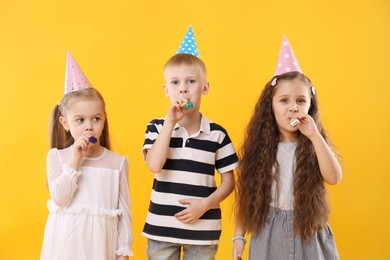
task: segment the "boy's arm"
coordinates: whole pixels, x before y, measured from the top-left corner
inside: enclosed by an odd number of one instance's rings
[[[173,129],[177,122],[183,118],[185,114],[181,107],[181,98],[172,103],[168,110],[168,113],[165,119],[161,130],[156,140],[153,145],[150,149],[146,151],[145,160],[148,166],[151,171],[156,173],[160,172],[165,163],[168,156],[170,141]]]
[[[212,208],[216,207],[233,191],[235,184],[233,169],[231,171],[221,174],[221,182],[217,189],[213,193],[207,197],[202,199],[187,199],[179,200],[180,203],[189,205],[187,208],[175,214],[175,217],[180,221],[184,223],[189,224],[196,222],[206,211]]]
[[[163,125],[161,131],[158,136],[152,147],[146,152],[145,159],[146,162],[150,171],[156,173],[160,172],[162,168],[166,161],[168,154],[169,150],[169,146],[172,133],[175,123],[165,120]]]

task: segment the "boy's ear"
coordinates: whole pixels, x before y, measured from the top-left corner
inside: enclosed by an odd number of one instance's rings
[[[209,91],[210,85],[209,87],[209,82],[205,82],[207,83],[204,83],[203,87],[202,92],[203,95],[207,95]]]
[[[69,131],[69,128],[66,118],[62,116],[60,116],[59,119],[59,121],[65,130],[65,131]]]
[[[168,97],[168,89],[164,83],[163,88],[164,86],[164,92],[167,97]]]

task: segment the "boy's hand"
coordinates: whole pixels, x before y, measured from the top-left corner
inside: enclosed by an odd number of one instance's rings
[[[208,210],[208,206],[206,205],[206,201],[203,199],[183,199],[178,201],[180,202],[178,203],[185,204],[189,204],[188,208],[185,209],[179,212],[174,215],[177,219],[183,223],[187,224],[191,224],[195,222]]]
[[[182,106],[183,100],[179,98],[177,98],[171,105],[168,110],[168,113],[166,119],[175,124],[182,119],[189,110],[184,110]]]

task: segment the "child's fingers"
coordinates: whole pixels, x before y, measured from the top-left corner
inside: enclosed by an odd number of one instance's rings
[[[191,214],[188,214],[190,213],[185,211],[187,210],[183,210],[179,212],[174,215],[178,220],[184,223],[191,223],[191,221],[193,221]]]
[[[85,141],[83,144],[83,151],[87,151],[89,146],[89,142],[88,144],[89,141]]]
[[[86,150],[87,149],[89,140],[88,140],[86,136],[83,136],[83,139],[81,141],[83,150]]]
[[[174,215],[176,218],[182,221],[193,221],[194,219],[194,215],[192,211],[188,208],[186,208],[179,212]]]
[[[242,260],[242,256],[244,249],[244,245],[239,244],[235,243],[234,242],[233,249],[233,255],[234,259],[240,260],[241,258]]]
[[[178,98],[176,99],[172,102],[172,107],[173,105],[176,109],[181,110],[182,106],[182,100]]]
[[[235,260],[239,260],[243,258],[241,258],[242,256],[242,251],[241,251],[236,248],[234,248],[233,253],[233,259]]]
[[[169,114],[171,114],[171,116],[176,117],[181,113],[183,112],[181,105],[177,102],[173,102],[171,106],[170,105]]]
[[[184,204],[190,204],[191,203],[190,200],[185,199],[181,199],[180,201],[179,199],[179,203]]]
[[[304,114],[299,114],[295,117],[301,121],[302,121],[307,118],[305,117],[308,115]]]
[[[74,144],[75,149],[78,149],[82,151],[86,151],[88,149],[89,141],[87,137],[83,135],[82,135]]]
[[[173,102],[173,106],[178,110],[181,110],[182,109],[181,105],[179,101],[178,101],[174,103]]]
[[[312,120],[311,116],[307,114],[301,114],[296,117],[298,118],[300,122],[307,123],[311,122]]]
[[[181,217],[186,216],[184,215],[188,214],[188,209],[183,209],[183,210],[175,214],[174,216],[178,218]]]
[[[186,224],[192,224],[194,222],[192,218],[188,218],[182,219],[184,218],[178,218],[179,221]]]

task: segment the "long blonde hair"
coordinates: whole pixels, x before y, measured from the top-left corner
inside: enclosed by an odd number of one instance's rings
[[[92,88],[88,88],[68,93],[64,95],[60,101],[54,108],[51,113],[50,119],[49,132],[49,138],[50,148],[63,149],[73,144],[74,140],[70,133],[65,130],[59,121],[60,116],[66,116],[68,109],[72,106],[74,102],[78,101],[87,100],[96,100],[102,103],[105,115],[106,113],[104,100],[102,96],[96,89]],[[100,145],[108,149],[111,149],[109,134],[107,115],[106,118],[103,131],[100,137]]]

